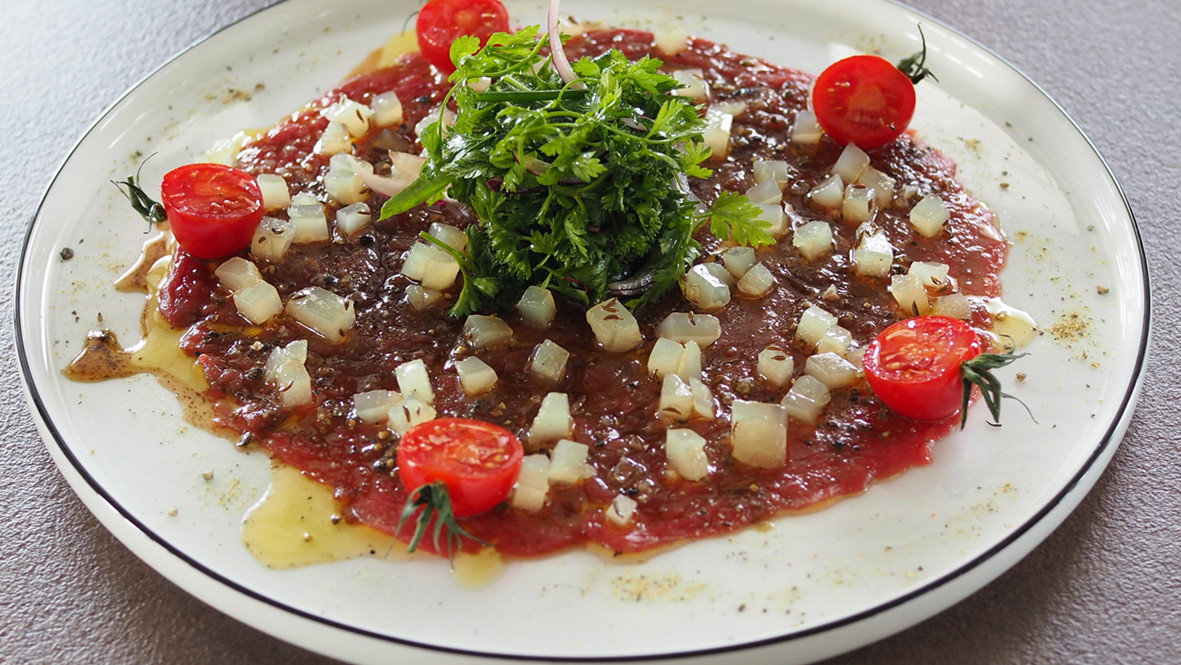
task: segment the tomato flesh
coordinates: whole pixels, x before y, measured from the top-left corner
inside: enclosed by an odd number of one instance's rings
[[[867,347],[863,360],[864,371],[871,388],[887,407],[904,416],[918,420],[930,421],[941,420],[955,415],[961,409],[963,390],[960,366],[981,353],[981,339],[978,333],[965,321],[939,316],[924,316],[901,321],[886,328]]]
[[[506,500],[517,479],[523,457],[523,448],[516,436],[502,427],[487,422],[458,418],[439,418],[412,426],[402,438],[397,454],[398,475],[409,492],[433,482],[441,482],[447,486],[455,517],[465,517],[485,512]]]
[[[445,74],[456,70],[450,56],[451,43],[460,36],[471,35],[479,37],[481,46],[486,44],[490,36],[496,32],[505,32],[509,30],[508,12],[500,0],[430,0],[421,8],[416,21],[416,35],[420,51],[425,59]]]
[[[916,101],[914,85],[909,78],[892,63],[880,57],[871,55],[857,55],[839,61],[826,68],[816,80],[813,90],[813,107],[819,124],[831,138],[842,145],[852,143],[865,150],[877,148],[893,141],[905,131],[914,113]]]
[[[235,254],[251,244],[254,232],[264,213],[261,191],[254,176],[235,168],[218,164],[197,163],[180,167],[165,174],[161,183],[161,198],[172,233],[180,247],[191,255],[205,259],[220,259]]]

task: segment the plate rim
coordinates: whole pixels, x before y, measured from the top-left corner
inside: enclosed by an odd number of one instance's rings
[[[1089,492],[1121,442],[1139,397],[1149,355],[1152,321],[1151,281],[1143,237],[1129,200],[1106,159],[1066,109],[1035,80],[995,51],[945,22],[898,0],[880,0],[948,30],[1012,71],[1049,101],[1102,166],[1105,178],[1123,205],[1140,268],[1136,291],[1142,295],[1144,304],[1137,352],[1128,384],[1107,428],[1079,469],[1054,497],[997,543],[942,575],[896,597],[850,615],[780,635],[728,645],[654,654],[599,656],[564,656],[500,653],[445,646],[379,633],[308,612],[245,587],[190,557],[120,504],[87,470],[63,438],[49,414],[34,378],[23,328],[35,315],[24,311],[22,295],[28,278],[31,244],[49,194],[83,143],[125,100],[148,81],[210,39],[285,3],[280,0],[247,13],[191,42],[124,90],[80,135],[55,169],[27,223],[18,257],[13,302],[14,343],[25,396],[50,455],[88,510],[128,549],[166,579],[223,614],[242,621],[213,604],[198,591],[174,579],[108,522],[92,502],[96,500],[128,523],[133,532],[145,537],[173,558],[230,591],[294,617],[354,635],[443,654],[529,662],[610,663],[643,662],[734,653],[790,643],[852,626],[906,605],[956,583],[989,562],[1040,527],[1049,529],[1025,551],[985,580],[984,586],[1015,565],[1055,530]],[[1054,515],[1093,472],[1096,477],[1081,487],[1082,493],[1061,516]],[[247,625],[310,650],[316,648],[254,624]],[[70,475],[75,473],[91,494],[88,501]],[[930,613],[940,612],[963,599],[961,595]],[[868,640],[841,649],[832,655],[864,646]],[[916,620],[889,631],[891,635],[915,624]]]

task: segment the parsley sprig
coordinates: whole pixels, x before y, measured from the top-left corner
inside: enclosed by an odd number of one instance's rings
[[[691,99],[671,94],[681,84],[659,70],[662,62],[649,56],[633,62],[616,50],[572,63],[575,79],[566,83],[551,65],[535,26],[513,34],[497,33],[482,50],[474,36],[457,39],[452,46],[452,58],[457,64],[448,98],[458,110],[454,127],[435,122],[421,136],[427,161],[418,180],[383,206],[383,218],[448,195],[474,210],[480,222],[468,229],[468,251],[452,252],[460,263],[464,284],[451,313],[458,316],[511,304],[528,285],[538,285],[587,305],[603,300],[611,283],[643,273],[646,290],[627,303],[635,309],[669,291],[702,251],[696,236],[704,227],[719,238],[754,247],[774,242],[756,207],[740,194],[725,192],[705,210],[690,195],[684,179],[709,177],[711,170],[701,165],[710,155],[701,138],[705,125]],[[469,84],[486,79],[492,83],[480,92]]]

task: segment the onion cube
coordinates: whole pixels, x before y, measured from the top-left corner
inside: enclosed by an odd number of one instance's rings
[[[669,464],[678,475],[690,481],[697,481],[709,474],[709,464],[705,449],[706,441],[700,434],[690,429],[670,429],[666,431],[665,451]]]
[[[722,263],[728,272],[736,279],[740,279],[756,262],[756,254],[754,248],[743,246],[737,246],[729,249],[722,253]]]
[[[592,475],[592,469],[587,463],[589,449],[587,445],[564,438],[557,441],[551,453],[549,474],[548,479],[552,483],[572,484]]]
[[[461,385],[467,396],[476,395],[487,391],[497,382],[498,378],[496,372],[482,360],[475,356],[469,356],[455,362],[455,368]]]
[[[706,420],[712,420],[716,417],[715,410],[715,405],[711,390],[704,382],[697,378],[690,378],[689,381],[690,390],[693,398],[692,409],[694,415]]]
[[[773,180],[768,179],[760,182],[748,189],[744,192],[745,196],[753,203],[758,204],[774,204],[779,205],[782,201],[782,191],[778,183]]]
[[[910,273],[892,275],[889,290],[898,305],[908,315],[917,316],[929,313],[930,304],[927,292],[923,283],[923,279],[919,274]]]
[[[949,265],[942,263],[915,261],[910,266],[908,270],[908,274],[917,275],[924,287],[935,289],[940,289],[948,285],[948,281]]]
[[[856,183],[871,161],[869,156],[851,141],[844,148],[833,167],[832,172],[839,175],[843,183]]]
[[[836,174],[832,174],[813,187],[807,195],[809,200],[816,206],[822,209],[833,210],[840,208],[843,202],[845,185],[840,176]]]
[[[674,94],[691,98],[700,101],[705,100],[708,96],[708,87],[703,77],[703,73],[701,69],[685,69],[672,72],[672,77],[683,86],[673,91]]]
[[[255,325],[261,325],[283,311],[283,304],[276,287],[260,279],[235,290],[232,297],[238,313]]]
[[[572,435],[572,423],[568,395],[561,393],[552,392],[545,395],[542,400],[537,414],[532,421],[528,436],[529,442],[535,444],[566,438]]]
[[[391,90],[374,96],[370,105],[373,111],[373,122],[380,127],[388,127],[402,123],[404,115],[402,104],[395,91]]]
[[[632,519],[638,505],[636,500],[624,494],[620,494],[615,497],[604,513],[607,520],[619,526],[627,525]]]
[[[454,283],[459,272],[459,265],[455,258],[446,251],[432,244],[420,241],[415,243],[407,253],[401,272],[409,278],[417,281],[424,287],[441,291],[451,287]]]
[[[970,319],[971,314],[971,306],[967,297],[961,293],[952,293],[935,298],[932,305],[931,314],[964,320]]]
[[[832,352],[840,354],[845,354],[852,345],[853,341],[852,334],[849,330],[839,325],[835,325],[824,333],[821,338],[816,344],[816,353],[823,353]]]
[[[786,410],[788,416],[802,422],[815,423],[821,412],[831,400],[831,395],[827,386],[818,379],[808,374],[803,374],[796,379],[791,388],[783,398],[781,404]]]
[[[789,167],[787,162],[783,160],[775,160],[755,159],[752,164],[753,179],[758,183],[769,180],[776,182],[779,187],[782,187],[788,180]]]
[[[884,173],[872,167],[868,167],[862,172],[857,181],[861,185],[874,191],[874,201],[879,209],[886,207],[893,201],[894,196],[895,180]]]
[[[718,318],[712,315],[681,312],[672,312],[656,326],[656,335],[681,343],[692,341],[703,347],[707,347],[717,340],[721,334],[721,326]]]
[[[769,386],[776,388],[786,385],[794,371],[794,360],[791,354],[784,350],[777,347],[768,347],[758,353],[757,372]]]
[[[275,263],[282,262],[295,238],[295,225],[292,221],[271,217],[264,217],[256,229],[252,241],[250,254],[257,259],[262,259]]]
[[[214,273],[223,287],[232,292],[236,291],[261,280],[261,274],[254,263],[241,257],[232,257],[221,264],[215,269]]]
[[[837,317],[816,305],[812,305],[802,313],[797,325],[796,337],[811,345],[816,345],[829,329],[837,325]]]
[[[787,413],[782,405],[741,400],[734,400],[732,404],[731,423],[732,457],[739,462],[761,468],[777,468],[786,464],[787,452]]]
[[[894,249],[884,232],[878,231],[871,234],[862,234],[860,242],[852,255],[856,273],[863,276],[872,277],[884,277],[888,275],[893,261]]]
[[[785,233],[788,227],[788,219],[784,207],[785,204],[781,203],[755,203],[754,206],[761,210],[757,220],[766,222],[767,226],[763,229],[776,238],[782,237]]]
[[[656,341],[649,355],[647,366],[649,374],[661,379],[668,374],[676,374],[680,366],[681,359],[685,350],[683,345],[670,339],[660,337]]]
[[[536,512],[544,506],[548,494],[549,482],[550,458],[543,453],[538,453],[524,456],[518,478],[510,500],[511,506],[530,512]]]
[[[343,123],[330,121],[314,146],[314,153],[324,155],[332,155],[351,151],[352,145],[350,133]]]
[[[669,419],[679,421],[689,420],[693,412],[694,402],[691,386],[675,374],[666,374],[663,379],[658,408],[658,416],[664,419]]]
[[[725,158],[729,151],[729,144],[734,115],[712,105],[705,112],[705,127],[702,133],[703,143],[710,149],[711,159],[718,160]]]
[[[925,237],[933,237],[941,231],[950,217],[950,213],[943,200],[935,195],[926,195],[910,210],[909,220],[917,232]]]
[[[503,346],[507,345],[513,338],[513,332],[509,325],[502,320],[494,316],[480,315],[474,314],[467,317],[463,326],[462,333],[471,348],[475,350],[480,350]]]
[[[774,287],[776,280],[768,268],[761,262],[754,266],[739,280],[738,287],[739,292],[750,297],[761,297],[765,295]]]
[[[264,367],[264,379],[267,384],[273,386],[279,394],[280,402],[283,406],[291,407],[310,403],[313,397],[310,377],[305,366],[308,344],[306,340],[297,340],[284,347],[276,346],[269,355]]]
[[[439,107],[426,114],[414,127],[414,134],[419,137],[423,136],[424,132],[428,131],[431,126],[441,121],[443,127],[450,127],[454,125],[456,120],[456,114],[449,109],[443,107]]]
[[[553,383],[561,381],[565,375],[570,353],[565,349],[550,339],[546,339],[535,347],[527,363],[527,369],[535,376],[543,381]]]
[[[876,212],[875,194],[873,190],[863,186],[851,184],[846,189],[842,207],[842,217],[846,220],[854,222],[865,222],[871,220]]]
[[[806,260],[813,260],[831,254],[834,246],[832,228],[828,222],[816,220],[805,223],[796,229],[793,235],[792,244]]]
[[[684,28],[680,27],[669,26],[656,30],[653,34],[655,45],[661,52],[668,56],[673,56],[681,52],[689,44],[689,37]],[[684,71],[695,71],[700,75],[700,70],[681,70]]]
[[[728,304],[731,298],[730,287],[716,276],[703,264],[697,264],[680,278],[681,287],[685,297],[697,307],[706,310],[720,308]]]
[[[388,423],[388,428],[400,434],[405,434],[411,427],[434,419],[437,414],[435,409],[429,404],[416,397],[409,397],[402,400],[390,409],[387,415]]]
[[[433,222],[429,227],[428,232],[431,236],[458,252],[466,252],[468,239],[466,233],[455,226],[438,222]]]
[[[676,374],[684,380],[700,379],[702,375],[702,359],[700,346],[695,341],[690,341],[683,344],[684,349],[679,362]]]
[[[289,299],[286,306],[286,313],[294,319],[319,334],[332,343],[341,343],[355,324],[355,312],[352,301],[320,287],[312,286],[297,291]]]
[[[344,126],[351,138],[359,138],[365,136],[368,132],[374,113],[372,109],[346,97],[342,97],[339,101],[321,110],[320,115],[332,122],[337,122]]]
[[[262,195],[263,207],[267,211],[285,208],[291,204],[291,196],[286,181],[282,176],[270,173],[257,175],[256,179]]]
[[[807,110],[801,110],[796,114],[795,122],[792,127],[790,139],[793,144],[800,145],[815,145],[819,143],[824,133],[816,118],[814,112]]]
[[[631,311],[616,299],[612,298],[589,308],[585,316],[598,342],[609,352],[624,352],[633,349],[640,344],[643,338],[637,321]]]
[[[831,390],[847,386],[857,381],[859,377],[859,372],[858,368],[841,356],[834,352],[826,352],[810,356],[805,363],[805,374],[814,377]]]
[[[547,289],[535,285],[531,285],[525,289],[517,305],[517,311],[527,325],[535,328],[544,329],[551,325],[556,315],[556,304],[553,294]]]
[[[434,405],[434,395],[430,380],[429,372],[424,361],[417,359],[399,364],[394,370],[400,391],[404,398],[414,398],[428,405]]]
[[[424,311],[443,301],[445,295],[438,290],[426,288],[418,284],[409,284],[405,291],[405,296],[407,303],[417,311]]]
[[[316,202],[307,204],[294,203],[288,209],[288,216],[294,227],[293,243],[301,243],[321,242],[329,240],[331,236],[322,204]]]
[[[350,238],[370,225],[372,218],[371,210],[365,202],[357,202],[340,209],[336,212],[336,228]]]
[[[353,396],[353,411],[356,419],[364,423],[372,423],[387,419],[390,410],[401,400],[401,396],[397,391],[378,389],[358,393]]]

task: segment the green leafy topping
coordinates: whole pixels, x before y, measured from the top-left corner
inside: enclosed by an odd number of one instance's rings
[[[705,124],[692,100],[671,93],[681,85],[659,70],[661,61],[648,57],[632,62],[616,49],[572,64],[576,79],[566,84],[543,53],[538,27],[529,27],[514,34],[497,33],[482,50],[475,39],[456,39],[450,51],[457,66],[447,98],[458,109],[454,126],[432,123],[421,136],[427,160],[418,181],[383,205],[383,218],[441,199],[444,193],[473,209],[480,222],[469,229],[469,247],[465,253],[452,252],[460,263],[464,285],[451,313],[456,316],[503,307],[515,301],[528,285],[539,285],[584,305],[602,301],[614,283],[626,280],[644,285],[627,304],[635,309],[669,291],[702,250],[695,234],[705,229],[721,239],[756,246],[774,243],[758,207],[739,194],[724,193],[705,211],[690,197],[686,177],[705,178],[712,172],[702,164],[711,154],[701,139]],[[490,80],[479,92],[468,83]]]
[[[111,181],[127,199],[133,209],[151,225],[162,223],[167,220],[166,213],[162,204],[154,200],[140,187],[139,171],[134,175],[130,175],[123,181]]]
[[[411,518],[415,521],[415,529],[407,550],[412,553],[416,551],[422,539],[429,530],[432,534],[432,544],[436,553],[443,554],[445,550],[449,558],[459,551],[463,539],[468,538],[487,546],[487,543],[464,530],[458,523],[453,512],[449,492],[445,484],[439,481],[418,487],[410,494],[404,507],[397,526],[398,533]],[[445,538],[446,550],[442,549]]]
[[[929,77],[933,80],[938,80],[930,70],[926,68],[925,63],[927,52],[926,40],[920,24],[918,27],[921,41],[921,49],[917,52],[899,62],[897,68],[910,79],[912,83],[917,85],[923,79]]]
[[[966,425],[968,408],[973,386],[979,387],[984,401],[994,422],[999,423],[1002,398],[1018,399],[1013,396],[1003,392],[1000,380],[991,371],[1006,366],[1027,354],[1016,354],[1010,349],[1000,354],[981,354],[961,365],[960,371],[963,387],[961,409],[961,429]]]

